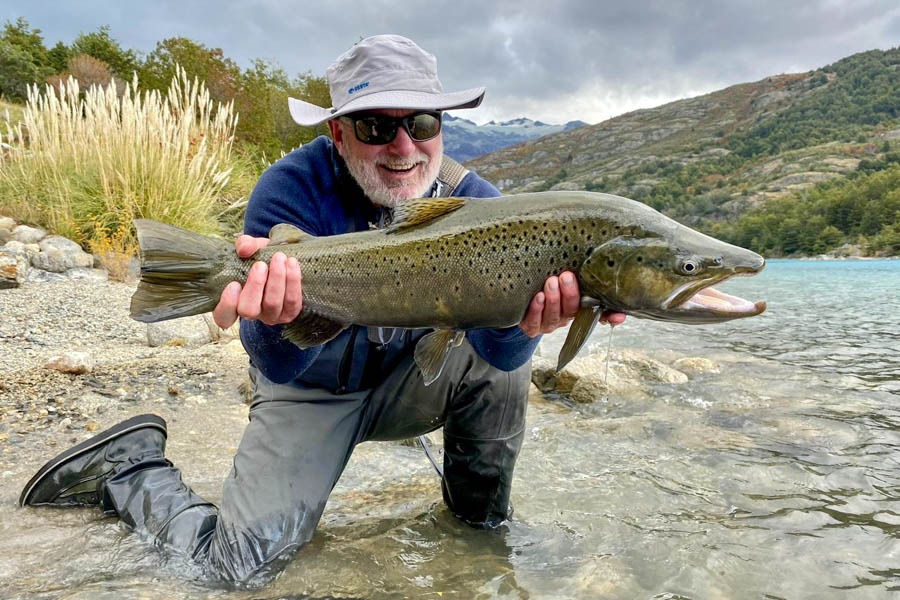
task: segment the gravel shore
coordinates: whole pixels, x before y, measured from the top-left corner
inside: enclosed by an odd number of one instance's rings
[[[171,346],[150,347],[147,342],[147,325],[130,320],[128,309],[135,283],[68,281],[26,284],[19,288],[0,290],[0,468],[21,453],[17,449],[28,437],[28,448],[73,444],[139,410],[163,411],[196,404],[216,404],[231,409],[244,403],[239,389],[246,376],[247,358],[238,341],[193,347]],[[73,351],[89,353],[94,366],[90,372],[78,376],[44,367],[52,358]]]

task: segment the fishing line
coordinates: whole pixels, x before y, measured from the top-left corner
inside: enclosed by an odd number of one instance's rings
[[[605,365],[604,386],[607,392],[606,396],[603,401],[608,403],[609,397],[609,387],[608,380],[610,363],[611,351],[611,346],[614,326],[616,325],[611,322],[609,322],[610,329],[607,349]]]
[[[431,463],[437,473],[439,477],[443,478],[443,470],[431,452],[426,436],[422,435],[417,437],[418,441],[422,447],[428,459]]]

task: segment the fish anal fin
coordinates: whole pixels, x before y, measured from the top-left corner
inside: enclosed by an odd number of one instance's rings
[[[422,373],[425,386],[429,385],[439,377],[449,356],[451,349],[461,343],[464,332],[447,329],[439,329],[422,337],[416,345],[414,352],[414,360]]]
[[[395,208],[393,214],[393,220],[386,230],[388,234],[412,228],[429,222],[439,217],[450,213],[465,205],[466,198],[460,197],[435,197],[433,198],[421,198],[404,201]]]
[[[299,243],[314,237],[316,237],[295,226],[285,223],[280,223],[271,228],[269,233],[270,245],[281,245],[295,243]]]
[[[345,329],[347,325],[308,311],[303,311],[296,319],[285,326],[281,336],[303,349],[323,344],[333,339]]]
[[[601,306],[583,306],[579,310],[570,326],[568,334],[558,357],[557,373],[563,369],[577,354],[584,345],[601,317],[603,310]]]

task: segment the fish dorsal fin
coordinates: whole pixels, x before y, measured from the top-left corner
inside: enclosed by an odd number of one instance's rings
[[[285,223],[280,223],[271,228],[269,233],[270,245],[281,245],[302,242],[314,237],[310,234],[295,226]]]
[[[563,369],[577,354],[584,345],[598,322],[603,312],[602,307],[598,306],[583,306],[579,310],[570,326],[568,334],[558,357],[557,373]]]
[[[423,375],[424,385],[429,385],[440,376],[452,348],[461,344],[464,337],[464,331],[445,329],[439,329],[422,337],[415,346],[414,357],[416,363]]]
[[[465,204],[466,198],[458,197],[437,197],[435,198],[423,198],[407,200],[395,207],[393,213],[393,219],[390,226],[386,230],[387,234],[405,230],[431,221],[441,216],[451,213]]]
[[[285,326],[282,333],[282,337],[290,341],[302,349],[323,344],[333,339],[348,326],[310,311],[302,311],[295,320]]]

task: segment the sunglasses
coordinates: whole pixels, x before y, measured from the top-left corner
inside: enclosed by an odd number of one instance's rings
[[[394,140],[401,125],[413,141],[421,142],[429,140],[437,136],[441,130],[441,111],[425,111],[411,114],[407,116],[398,118],[379,114],[367,113],[355,113],[341,117],[352,123],[356,137],[360,142],[371,145],[382,145],[390,143]]]

